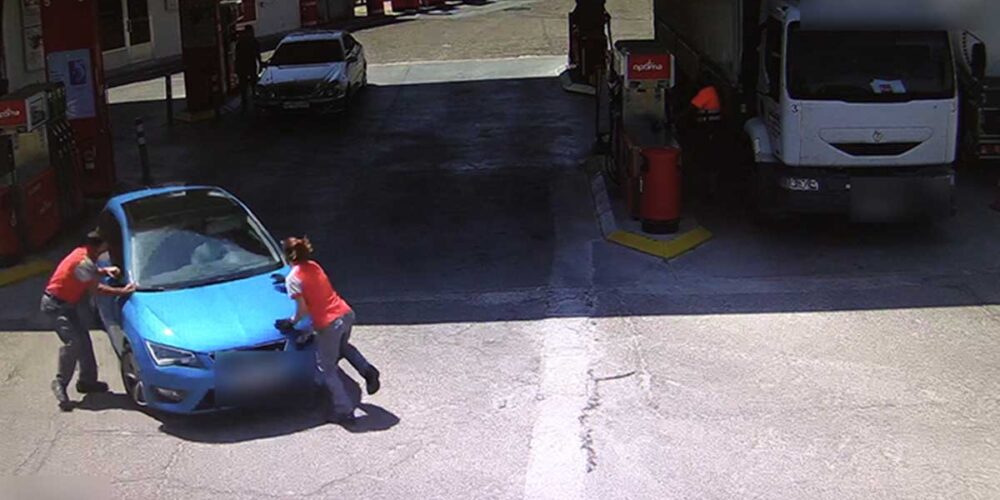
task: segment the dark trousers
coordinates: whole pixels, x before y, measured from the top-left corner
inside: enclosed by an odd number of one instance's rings
[[[359,350],[349,342],[352,327],[355,320],[355,314],[350,312],[325,328],[317,332],[316,337],[317,349],[316,353],[318,365],[323,377],[323,381],[329,393],[331,413],[335,416],[343,416],[353,414],[355,405],[338,373],[338,364],[340,359],[345,358],[363,377],[371,370],[371,366]]]
[[[58,367],[56,378],[64,387],[68,385],[78,364],[80,369],[78,381],[83,382],[93,382],[97,380],[97,365],[89,332],[82,324],[77,309],[77,305],[64,302],[47,295],[43,295],[40,308],[43,313],[52,320],[56,332],[63,345],[59,348]]]
[[[254,90],[256,83],[256,75],[241,75],[239,78],[239,84],[241,100],[241,110],[245,113],[251,104],[252,102]]]

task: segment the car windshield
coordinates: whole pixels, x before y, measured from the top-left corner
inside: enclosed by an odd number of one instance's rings
[[[840,100],[858,102],[898,102],[919,99],[944,99],[954,96],[953,67],[947,34],[943,32],[892,32],[804,31],[796,23],[790,26],[788,52],[788,87],[792,98],[810,100]]]
[[[336,40],[311,40],[307,41],[287,42],[279,45],[269,63],[275,65],[310,65],[331,63],[344,61],[344,54],[340,42]]]
[[[125,204],[124,208],[131,228],[131,270],[134,280],[141,289],[151,290],[183,288],[237,279],[279,269],[283,264],[272,242],[252,216],[240,205],[223,193],[209,190],[194,190],[177,192],[141,199]]]

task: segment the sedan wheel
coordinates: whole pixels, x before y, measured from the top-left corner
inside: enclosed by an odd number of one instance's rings
[[[120,361],[120,368],[123,384],[127,394],[133,403],[141,408],[147,406],[147,402],[145,398],[144,385],[140,377],[138,367],[136,363],[134,355],[130,348],[127,345]]]

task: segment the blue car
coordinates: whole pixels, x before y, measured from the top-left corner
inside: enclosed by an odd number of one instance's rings
[[[172,187],[140,190],[112,198],[100,216],[99,226],[110,246],[107,259],[123,271],[123,280],[137,284],[137,291],[127,299],[103,296],[95,299],[100,318],[118,356],[123,383],[130,399],[138,406],[170,413],[192,414],[224,409],[217,401],[217,360],[221,354],[245,351],[296,351],[303,348],[275,328],[275,319],[292,317],[295,305],[285,294],[282,281],[289,269],[279,246],[244,204],[222,189],[211,187]]]

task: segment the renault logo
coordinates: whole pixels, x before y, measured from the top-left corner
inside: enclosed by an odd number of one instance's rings
[[[884,139],[884,134],[880,131],[875,131],[873,135],[873,139],[876,144],[882,143]]]

